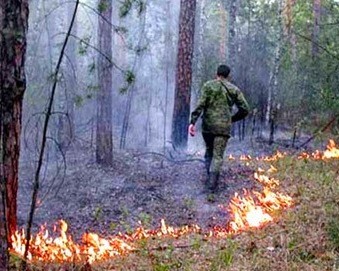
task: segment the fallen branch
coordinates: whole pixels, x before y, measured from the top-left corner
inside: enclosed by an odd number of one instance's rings
[[[147,153],[143,153],[135,155],[134,157],[138,157],[147,155],[151,155],[160,156],[164,158],[168,161],[177,164],[181,163],[194,162],[200,162],[204,163],[204,160],[202,159],[195,158],[179,160],[176,160],[172,158],[168,157],[165,155],[160,153],[154,152],[145,152]]]
[[[321,133],[327,130],[334,122],[337,118],[338,118],[339,114],[335,116],[320,130],[319,129],[315,131],[311,137],[298,147],[298,149],[303,148],[305,146],[316,137],[319,132],[321,132]]]

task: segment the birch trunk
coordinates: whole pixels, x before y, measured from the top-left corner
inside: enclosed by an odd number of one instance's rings
[[[266,112],[265,121],[266,126],[268,126],[269,122],[274,120],[273,108],[276,101],[277,90],[278,80],[278,76],[280,65],[281,54],[282,46],[282,34],[283,36],[282,29],[282,1],[284,0],[279,0],[278,4],[277,15],[278,24],[277,39],[274,55],[273,67],[270,73],[268,87],[268,95],[266,107]]]

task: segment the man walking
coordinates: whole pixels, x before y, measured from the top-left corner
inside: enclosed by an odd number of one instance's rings
[[[208,176],[208,186],[213,192],[217,189],[223,157],[227,142],[230,137],[231,123],[241,120],[247,116],[249,112],[249,106],[241,91],[236,86],[229,82],[228,78],[230,73],[230,68],[225,65],[220,65],[217,70],[217,79],[206,82],[203,87],[201,96],[195,109],[191,115],[191,119],[188,131],[191,136],[195,136],[195,124],[202,113],[202,135],[205,142],[206,149],[205,156],[205,164]],[[238,110],[232,117],[231,113],[233,104],[237,106]]]

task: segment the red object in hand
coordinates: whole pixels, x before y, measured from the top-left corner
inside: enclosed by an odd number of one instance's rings
[[[195,125],[194,124],[190,124],[188,128],[188,131],[189,133],[192,137],[195,136]]]

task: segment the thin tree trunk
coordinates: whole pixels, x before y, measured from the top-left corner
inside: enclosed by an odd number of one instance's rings
[[[293,13],[293,9],[296,3],[296,0],[286,0],[284,11],[285,24],[284,25],[284,34],[287,38],[290,44],[291,50],[291,54],[292,58],[293,68],[296,69],[297,55],[297,41],[296,36],[293,30],[294,30]]]
[[[128,91],[128,93],[126,101],[125,113],[124,115],[122,129],[120,141],[120,149],[124,149],[126,146],[126,139],[128,130],[130,113],[131,111],[131,107],[134,94],[134,84]]]
[[[26,231],[26,240],[24,256],[21,267],[22,271],[26,270],[27,263],[26,261],[28,254],[30,245],[31,233],[31,229],[35,212],[40,183],[40,174],[43,162],[44,154],[46,145],[48,128],[49,122],[52,112],[53,104],[57,87],[57,80],[62,62],[69,37],[71,33],[72,28],[75,18],[79,4],[79,0],[77,0],[75,6],[73,16],[67,33],[62,47],[53,77],[53,84],[44,122],[41,142],[41,146],[38,160],[37,167],[34,178],[33,189],[30,211],[29,213]]]
[[[98,74],[99,90],[97,94],[97,114],[96,147],[96,159],[99,164],[107,165],[111,165],[113,161],[113,142],[112,119],[112,64],[107,62],[100,54],[98,60]],[[105,21],[111,22],[112,18],[112,1],[108,0],[100,0],[99,5],[99,11],[101,16],[99,16],[98,36],[99,46],[99,50],[111,59],[112,57],[112,26]]]
[[[236,20],[237,14],[238,0],[231,0],[230,2],[229,21],[228,26],[229,24],[229,46],[228,44],[229,51],[229,55],[228,57],[231,69],[234,69],[235,65],[236,51]]]
[[[321,9],[321,0],[314,0],[313,5],[313,12],[314,20],[312,36],[312,56],[315,57],[319,52],[318,42],[320,31],[320,27]]]
[[[220,40],[219,55],[220,63],[225,63],[226,61],[226,50],[227,36],[226,38],[227,30],[227,13],[225,9],[224,5],[220,5],[220,18],[221,22],[220,35]]]
[[[278,79],[278,75],[280,66],[280,62],[282,46],[282,34],[283,36],[282,29],[282,1],[284,0],[279,0],[278,4],[277,15],[278,24],[277,39],[274,57],[273,68],[270,73],[268,87],[268,95],[266,107],[266,115],[265,119],[267,127],[269,123],[274,114],[273,113],[274,107],[275,107],[277,91]]]
[[[197,2],[196,30],[194,31],[196,32],[194,44],[194,50],[192,78],[192,91],[191,104],[194,108],[200,95],[200,91],[202,83],[204,76],[204,71],[203,66],[205,55],[204,57],[205,40],[205,36],[206,24],[208,19],[205,12],[206,0],[202,0]]]
[[[186,148],[188,139],[187,131],[189,119],[190,109],[192,74],[192,63],[194,43],[195,18],[196,4],[196,0],[181,0],[179,23],[179,38],[178,43],[177,66],[176,71],[175,94],[172,127],[172,142],[174,148]]]
[[[22,105],[23,96],[26,88],[25,63],[26,47],[26,41],[28,25],[28,15],[29,13],[27,0],[16,1],[8,0],[1,0],[0,5],[0,85],[0,127],[1,159],[0,163],[1,169],[1,195],[0,222],[0,239],[2,244],[0,246],[0,264],[1,268],[8,268],[8,255],[7,247],[10,246],[10,236],[15,232],[17,225],[17,201],[18,175],[20,144]]]
[[[121,149],[125,148],[126,144],[126,140],[129,126],[131,109],[132,107],[135,91],[135,80],[128,88],[128,93],[126,101],[125,112],[124,112],[122,128],[120,142],[120,149]],[[145,37],[145,28],[147,11],[143,11],[144,16],[140,16],[140,26],[138,43],[137,47],[141,48],[142,44],[141,42]],[[132,70],[134,71],[136,67],[142,66],[142,55],[137,54],[133,65],[133,69]]]
[[[163,137],[163,149],[164,155],[166,151],[167,133],[167,129],[168,109],[169,95],[170,75],[171,65],[170,67],[171,62],[171,58],[173,50],[173,43],[171,30],[172,26],[171,0],[168,0],[166,4],[166,8],[169,15],[167,18],[166,26],[165,41],[165,56],[164,54],[165,62],[165,95],[164,116]]]

